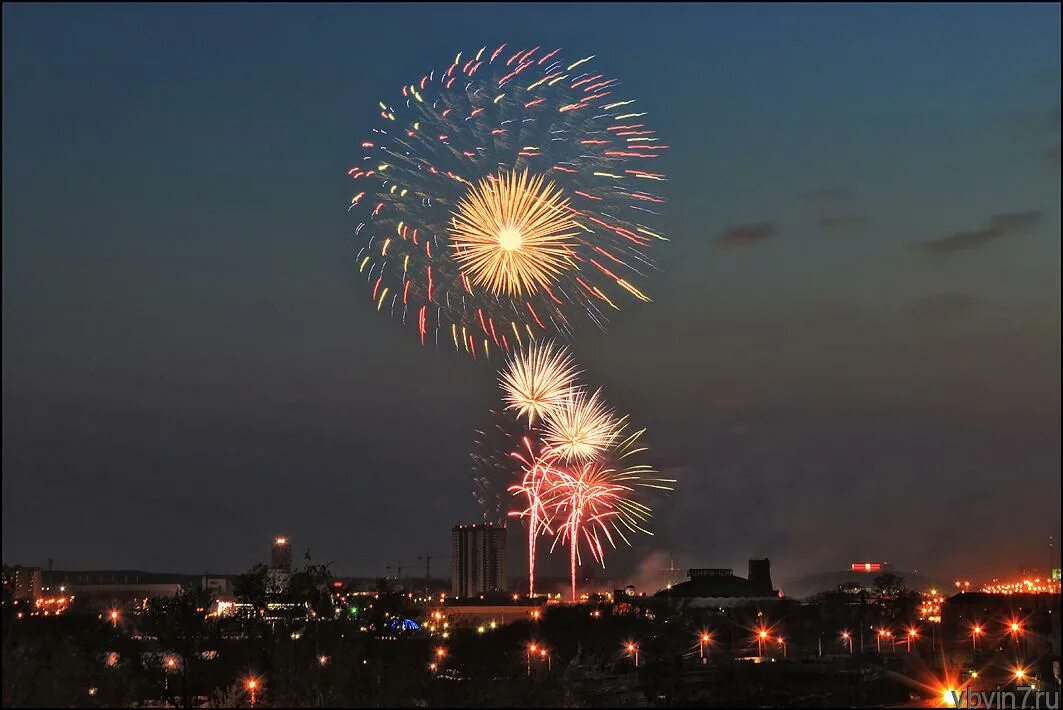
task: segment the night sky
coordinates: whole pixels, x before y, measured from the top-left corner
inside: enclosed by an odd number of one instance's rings
[[[5,6],[3,19],[3,561],[64,567],[238,572],[266,558],[270,536],[283,533],[343,574],[375,575],[430,552],[446,567],[452,524],[479,519],[467,463],[474,432],[497,402],[493,365],[419,346],[414,332],[376,312],[355,270],[348,168],[360,158],[359,143],[377,122],[376,102],[462,51],[500,42],[563,47],[620,77],[669,143],[667,234],[647,305],[630,300],[605,334],[583,328],[574,347],[588,378],[647,429],[657,466],[679,477],[680,494],[657,502],[656,536],[610,557],[610,571],[655,571],[670,554],[680,566],[744,566],[747,557],[770,556],[777,581],[870,558],[941,576],[1010,574],[1021,564],[1047,564],[1047,536],[1060,532],[1060,10],[1058,5],[896,6],[418,6]]]

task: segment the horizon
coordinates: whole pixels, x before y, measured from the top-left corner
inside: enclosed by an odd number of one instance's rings
[[[378,100],[397,101],[404,86],[487,43],[559,47],[619,77],[669,144],[660,220],[670,241],[654,245],[655,270],[644,280],[650,303],[629,297],[604,331],[578,326],[570,347],[586,378],[647,433],[649,461],[677,490],[653,495],[652,532],[608,552],[602,575],[645,579],[664,561],[743,570],[748,558],[768,557],[780,579],[861,559],[885,560],[944,579],[1001,577],[1048,562],[1047,539],[1060,531],[1060,9],[1057,5],[883,6],[663,5],[647,23],[641,5],[503,6],[365,5],[123,6],[3,5],[3,559],[15,563],[105,569],[248,569],[279,531],[345,577],[449,555],[451,526],[492,514],[478,503],[468,454],[500,403],[497,356],[488,362],[419,343],[413,327],[383,313],[355,260],[352,169],[363,157],[361,143],[380,122]],[[523,568],[518,523],[508,542],[510,569]],[[568,568],[564,553],[542,558],[544,575]]]

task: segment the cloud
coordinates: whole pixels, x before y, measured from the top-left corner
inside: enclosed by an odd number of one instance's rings
[[[1005,235],[1029,233],[1040,219],[1040,213],[1027,211],[1027,212],[1004,213],[992,216],[990,219],[990,227],[999,231]]]
[[[797,196],[802,200],[810,202],[836,202],[848,200],[852,198],[853,194],[850,190],[843,188],[824,188],[801,193]]]
[[[753,245],[757,244],[776,234],[777,228],[773,223],[760,223],[734,226],[727,229],[716,239],[720,244],[727,247]]]
[[[978,299],[968,294],[958,293],[944,293],[930,295],[917,300],[909,306],[908,310],[911,316],[920,322],[936,322],[944,320],[951,320],[968,315],[978,304]]]
[[[849,215],[826,215],[819,218],[820,224],[826,232],[838,232],[857,229],[861,228],[867,224],[869,220],[865,215],[855,214]]]
[[[990,217],[987,226],[977,229],[957,232],[939,239],[924,241],[918,247],[931,256],[944,256],[963,251],[974,249],[1004,237],[1027,233],[1037,224],[1041,216],[1039,212],[1025,212],[1003,213]]]

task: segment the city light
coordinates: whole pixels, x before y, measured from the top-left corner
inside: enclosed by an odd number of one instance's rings
[[[1011,581],[1000,581],[995,579],[984,585],[978,590],[984,593],[999,595],[1028,594],[1038,594],[1042,593],[1061,594],[1061,581],[1048,578],[1034,577],[1027,577],[1022,579]]]

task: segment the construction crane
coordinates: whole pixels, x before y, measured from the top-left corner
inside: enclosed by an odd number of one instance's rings
[[[426,598],[429,594],[430,576],[430,567],[433,556],[426,554],[426,555],[418,557],[418,561],[424,561],[425,565],[425,590]]]
[[[410,565],[400,562],[396,562],[395,564],[385,566],[387,570],[395,572],[395,580],[401,582],[402,578],[402,571],[404,567],[408,568]]]

